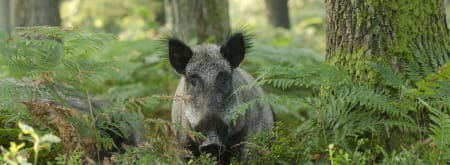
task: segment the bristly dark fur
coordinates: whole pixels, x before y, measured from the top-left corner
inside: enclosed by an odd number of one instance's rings
[[[237,30],[233,30],[229,32],[228,33],[227,38],[229,38],[234,35],[240,33],[243,35],[245,48],[245,52],[246,54],[250,52],[252,47],[253,47],[252,39],[253,37],[252,33],[249,32],[245,26],[241,26],[241,27],[235,29]],[[224,44],[223,42],[222,44]]]
[[[245,26],[241,26],[232,30],[228,32],[227,33],[227,37],[228,39],[233,36],[239,33],[242,34],[244,40],[245,54],[248,54],[251,50],[253,46],[252,39],[253,35],[249,32]],[[175,41],[173,40],[181,41],[187,45],[188,46],[192,48],[192,46],[196,44],[191,42],[187,41],[180,40],[175,31],[166,31],[162,33],[161,37],[162,36],[159,40],[161,43],[161,47],[158,49],[162,52],[168,53],[168,45],[169,41]],[[168,56],[164,56],[161,58],[165,59],[165,61],[169,62],[169,60]],[[219,46],[223,46],[226,42],[225,40],[224,42],[219,44]],[[205,43],[203,44],[207,44],[209,43]]]

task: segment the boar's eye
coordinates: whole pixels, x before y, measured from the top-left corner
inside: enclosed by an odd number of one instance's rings
[[[227,87],[230,85],[231,81],[231,77],[228,73],[220,72],[218,75],[216,80],[218,85],[222,87],[222,88]]]
[[[222,85],[227,85],[229,83],[230,79],[228,76],[223,76],[225,77],[220,78],[219,81],[221,84]]]
[[[200,77],[197,75],[192,75],[194,76],[190,76],[188,79],[188,83],[193,87],[195,87],[199,85],[200,81]]]

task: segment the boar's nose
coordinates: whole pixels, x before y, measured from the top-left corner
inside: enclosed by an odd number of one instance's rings
[[[225,147],[220,140],[220,139],[215,132],[209,132],[205,140],[199,147],[200,152],[204,152],[212,154],[217,156],[223,154],[225,150]]]

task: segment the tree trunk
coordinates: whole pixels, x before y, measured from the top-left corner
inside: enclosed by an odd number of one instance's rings
[[[5,31],[3,32],[9,33],[10,31],[10,1],[8,0],[3,0],[1,1],[0,2],[0,31]]]
[[[437,71],[439,67],[447,63],[449,59],[449,34],[445,17],[444,0],[403,0],[393,1],[373,0],[369,1],[361,0],[325,0],[327,29],[326,60],[328,63],[343,67],[348,70],[354,80],[358,82],[373,85],[377,84],[377,79],[376,75],[366,62],[371,61],[391,67],[400,72],[405,72],[410,65],[415,65],[420,66],[422,76],[426,75],[430,72]]]
[[[229,5],[227,0],[170,0],[171,6],[172,19],[173,27],[175,34],[181,39],[186,41],[193,38],[197,38],[198,42],[201,43],[207,41],[213,41],[217,43],[223,43],[227,37],[230,30],[228,9]]]
[[[163,25],[166,23],[165,6],[166,5],[164,1],[166,0],[152,0],[150,1],[149,2],[149,10],[153,12],[155,15],[155,20],[158,24]]]
[[[59,10],[59,0],[14,0],[12,1],[14,8],[13,14],[14,14],[13,24],[15,27],[26,26],[40,26],[44,25],[55,26],[60,26],[61,22]]]
[[[288,0],[265,0],[265,2],[267,10],[267,15],[268,21],[272,26],[277,27],[282,27],[288,29],[290,28],[289,13],[287,4],[288,2]]]

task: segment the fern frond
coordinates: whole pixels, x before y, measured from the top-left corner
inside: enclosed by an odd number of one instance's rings
[[[247,60],[248,61],[256,66],[264,66],[269,63],[273,65],[278,65],[293,68],[301,67],[307,65],[313,65],[323,61],[320,54],[310,49],[292,48],[293,47],[288,48],[284,47],[280,48],[275,47],[271,45],[268,45],[257,42],[255,42],[249,52],[246,56]],[[249,68],[250,71],[255,69]]]
[[[406,71],[407,71],[406,73],[408,77],[408,79],[412,80],[412,82],[416,82],[421,80],[422,78],[423,80],[423,76],[421,75],[420,66],[419,67],[418,63],[413,62],[406,64]]]
[[[366,110],[371,110],[377,113],[385,113],[391,117],[398,118],[404,118],[412,120],[410,118],[406,113],[392,105],[391,101],[388,96],[375,92],[374,89],[369,88],[365,87],[359,87],[358,86],[351,88],[341,88],[336,94],[336,98],[344,99],[348,104],[349,108],[353,108],[357,106],[361,107]]]
[[[419,64],[420,64],[421,73],[423,73],[420,75],[427,75],[431,73],[432,73],[432,69],[428,62],[424,60],[428,59],[427,58],[421,50],[423,50],[424,49],[422,45],[419,46],[421,47],[411,47],[412,52],[414,57],[415,57],[415,61]]]
[[[350,78],[346,73],[342,72],[331,66],[323,64],[317,64],[314,66],[307,66],[295,68],[277,67],[272,67],[266,68],[260,71],[260,76],[257,78],[258,84],[266,85],[270,85],[276,88],[279,88],[283,90],[294,87],[319,88],[323,85],[337,86],[348,85],[350,82]]]
[[[1,90],[0,94],[0,105],[4,105],[12,103],[16,103],[19,101],[28,101],[33,97],[34,93],[34,91],[32,87],[27,84],[15,81],[16,80],[9,79],[5,79],[7,80],[0,80],[0,92]]]
[[[405,80],[402,75],[399,74],[389,67],[384,66],[376,63],[369,63],[369,64],[378,74],[383,82],[383,83],[395,89],[400,90],[401,88],[404,84]]]
[[[426,55],[426,58],[427,62],[429,65],[431,72],[433,72],[437,71],[438,67],[437,61],[436,61],[435,57],[436,57],[435,53],[434,46],[430,45],[431,43],[432,42],[427,42],[422,44],[424,44],[422,47],[424,55]]]
[[[432,134],[430,135],[434,142],[435,142],[437,150],[437,161],[440,162],[446,162],[450,161],[450,118],[448,113],[444,113],[433,107],[423,100],[419,98],[418,99],[422,104],[426,106],[430,113],[429,116],[432,122],[430,126],[430,130]]]
[[[231,110],[231,117],[234,123],[235,123],[238,118],[245,115],[248,109],[249,109],[254,106],[262,100],[262,98],[258,98],[260,99],[254,99],[241,104],[235,107]]]
[[[445,65],[444,65],[439,68],[438,72],[430,74],[424,79],[416,83],[417,88],[427,95],[435,95],[442,96],[438,98],[447,97],[449,97],[450,89],[450,82],[449,84],[450,76],[450,62]]]

